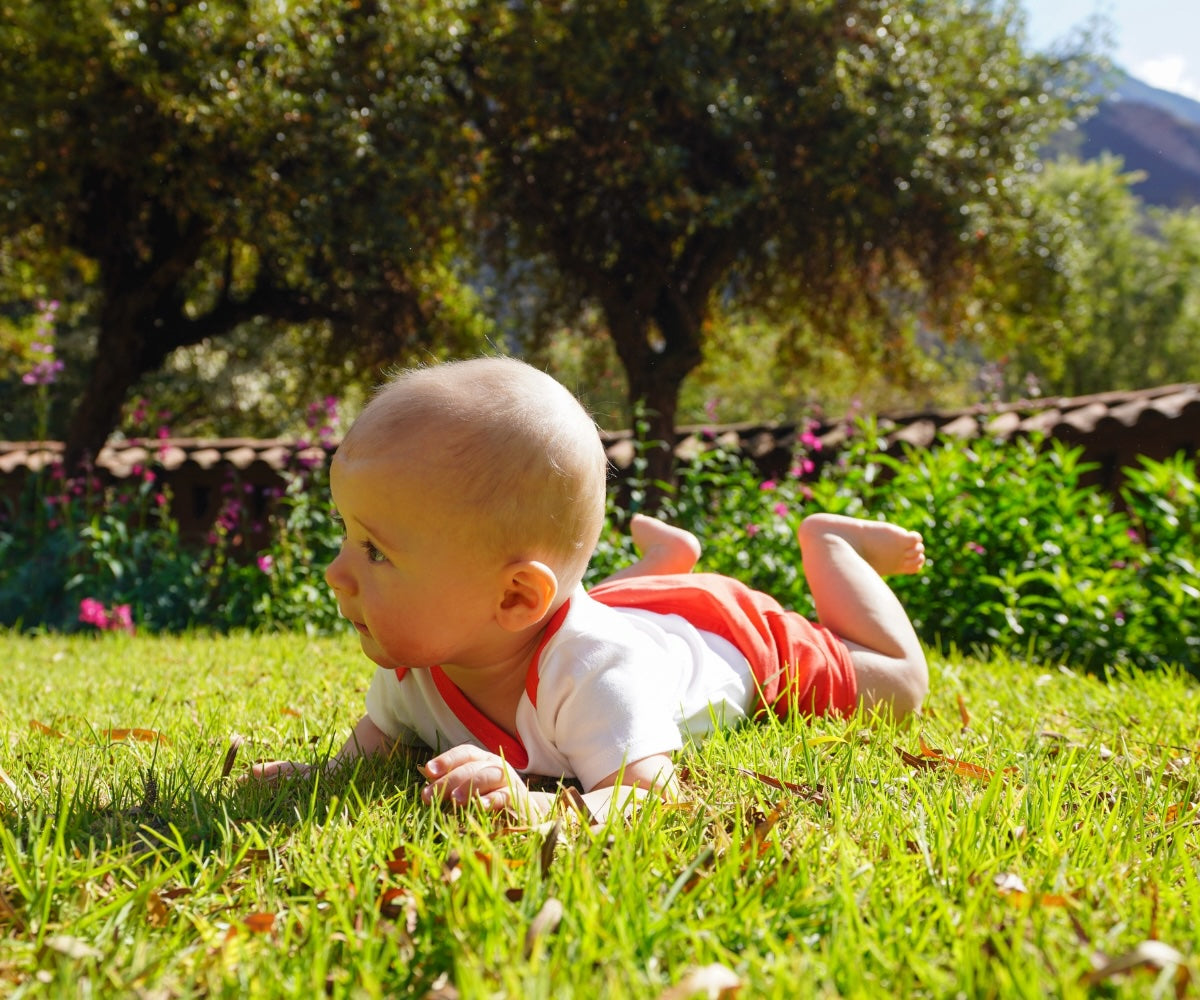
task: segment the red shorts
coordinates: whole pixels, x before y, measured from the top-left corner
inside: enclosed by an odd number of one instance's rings
[[[734,579],[716,574],[699,573],[625,578],[596,586],[589,595],[602,604],[678,615],[699,629],[726,638],[746,657],[760,688],[761,709],[770,709],[782,718],[796,710],[813,715],[852,713],[857,705],[857,684],[850,653],[844,643],[828,629],[782,607],[775,599]]]

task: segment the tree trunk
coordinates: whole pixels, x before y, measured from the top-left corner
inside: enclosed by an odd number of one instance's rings
[[[682,381],[701,361],[699,333],[700,324],[690,309],[680,308],[681,300],[667,292],[660,292],[652,316],[632,310],[624,299],[603,304],[611,336],[626,373],[633,419],[644,421],[645,429],[642,444],[645,449],[647,488],[646,506],[655,510],[675,482],[674,451],[676,436],[675,423]]]

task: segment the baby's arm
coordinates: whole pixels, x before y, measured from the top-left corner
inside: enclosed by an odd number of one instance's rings
[[[390,752],[392,740],[377,727],[368,716],[364,715],[339,751],[326,763],[325,772],[332,772],[358,757]],[[272,761],[253,765],[251,772],[254,777],[266,779],[308,775],[313,769],[311,765],[285,761]]]

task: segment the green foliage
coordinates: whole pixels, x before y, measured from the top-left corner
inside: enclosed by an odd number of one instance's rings
[[[258,353],[266,354],[281,325],[327,327],[310,349],[332,342],[339,363],[352,356],[368,369],[426,346],[478,349],[482,332],[455,262],[460,252],[450,223],[462,215],[469,182],[467,136],[448,112],[431,60],[451,39],[456,14],[424,5],[317,0],[303,4],[211,0],[204,4],[142,0],[116,5],[94,0],[63,0],[49,19],[36,4],[3,2],[0,20],[0,202],[5,254],[23,252],[36,268],[72,254],[90,268],[90,318],[97,340],[89,379],[67,428],[68,455],[98,451],[139,377],[158,371],[177,348],[201,344],[245,325]]]
[[[1087,164],[1061,158],[1025,184],[1025,207],[1005,221],[991,239],[1011,245],[1007,262],[978,293],[992,314],[985,322],[996,335],[991,352],[1004,356],[1008,389],[1014,390],[1028,373],[1035,376],[1046,393],[1073,395],[1200,379],[1200,359],[1194,347],[1200,332],[1200,209],[1170,211],[1145,207],[1130,188],[1139,175],[1123,173],[1121,160],[1107,157]]]

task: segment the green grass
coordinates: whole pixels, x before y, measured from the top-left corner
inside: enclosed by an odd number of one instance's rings
[[[27,637],[0,636],[4,683],[0,713],[0,995],[80,997],[304,996],[661,997],[696,969],[723,964],[749,997],[1170,996],[1200,974],[1200,826],[1196,825],[1199,688],[1191,679],[1168,672],[1101,681],[1066,670],[937,654],[928,711],[916,724],[893,728],[843,720],[756,725],[722,735],[683,756],[685,800],[594,831],[566,824],[548,849],[546,829],[509,829],[481,813],[441,813],[421,806],[411,760],[377,761],[335,780],[263,788],[220,775],[233,733],[246,736],[233,774],[256,758],[319,759],[338,746],[359,714],[370,669],[351,639],[234,636],[221,638]],[[1118,959],[1153,937],[1183,958],[1089,979],[1103,955]],[[563,907],[557,931],[529,934],[550,899]],[[921,741],[965,766],[921,754]]]

